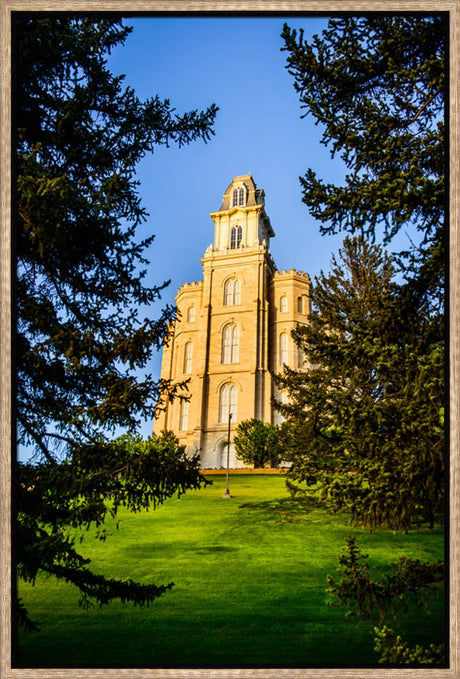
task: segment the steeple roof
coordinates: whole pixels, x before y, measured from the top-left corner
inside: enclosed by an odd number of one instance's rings
[[[233,200],[233,192],[241,187],[245,189],[245,195],[244,204],[237,209],[245,209],[259,207],[264,208],[265,202],[265,194],[263,189],[258,189],[251,174],[236,176],[228,186],[224,194],[222,204],[217,212],[225,212],[235,208],[235,204]],[[275,235],[268,217],[263,208],[263,219],[266,226],[268,237],[274,237]]]

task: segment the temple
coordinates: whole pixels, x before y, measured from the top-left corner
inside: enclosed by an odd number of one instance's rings
[[[154,424],[154,433],[172,429],[191,454],[199,451],[202,469],[226,467],[229,419],[230,414],[230,442],[240,421],[251,418],[277,424],[282,420],[272,404],[272,396],[277,396],[273,376],[285,365],[306,370],[303,355],[294,344],[290,332],[295,325],[308,323],[311,285],[308,274],[294,270],[278,272],[270,253],[270,240],[275,234],[264,206],[264,191],[257,188],[251,175],[236,176],[225,191],[220,209],[210,214],[214,224],[214,240],[202,257],[203,278],[200,282],[186,283],[178,290],[176,301],[179,314],[163,352],[161,377],[176,382],[188,380],[189,401],[176,399],[160,412]],[[236,457],[230,443],[230,468],[244,466]]]

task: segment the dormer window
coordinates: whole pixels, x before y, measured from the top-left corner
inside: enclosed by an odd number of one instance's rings
[[[238,187],[233,190],[232,199],[232,206],[244,206],[245,202],[245,192],[243,187]]]
[[[240,226],[234,226],[231,230],[230,247],[231,249],[235,249],[239,248],[242,240],[242,227]]]

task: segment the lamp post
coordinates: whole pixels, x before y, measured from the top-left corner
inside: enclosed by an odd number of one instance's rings
[[[230,428],[232,416],[231,412],[229,412],[228,425],[228,431],[227,454],[226,477],[226,487],[225,492],[223,496],[222,495],[223,499],[230,499],[231,497],[229,491],[229,463],[230,441]]]

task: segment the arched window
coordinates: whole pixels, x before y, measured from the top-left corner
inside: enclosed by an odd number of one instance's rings
[[[219,397],[219,423],[223,423],[228,422],[230,412],[234,423],[236,421],[237,413],[237,389],[235,385],[227,383],[221,387]]]
[[[279,341],[279,353],[280,359],[279,361],[281,365],[288,363],[288,337],[287,333],[283,332],[280,336]]]
[[[233,278],[226,281],[224,288],[224,306],[239,305],[241,302],[241,284],[239,279]]]
[[[231,249],[235,249],[239,248],[241,243],[242,237],[242,227],[240,226],[234,226],[231,230],[230,247]]]
[[[189,402],[189,401],[182,400],[181,402],[180,415],[180,423],[179,428],[182,432],[188,429]]]
[[[184,374],[191,374],[192,370],[192,342],[186,342],[184,349],[184,357],[183,370]]]
[[[243,206],[245,202],[244,200],[245,196],[244,188],[242,187],[238,187],[240,188],[236,188],[233,190],[232,199],[232,206]]]
[[[288,311],[288,299],[287,295],[282,295],[280,299],[280,312],[284,313]]]
[[[239,334],[238,327],[233,324],[229,324],[224,327],[222,335],[222,343],[221,362],[224,364],[233,363],[237,363],[239,359]]]
[[[304,312],[303,296],[299,296],[297,299],[297,312],[303,314]]]
[[[188,309],[187,316],[187,322],[189,323],[193,323],[195,320],[195,310],[194,306],[190,306]]]

